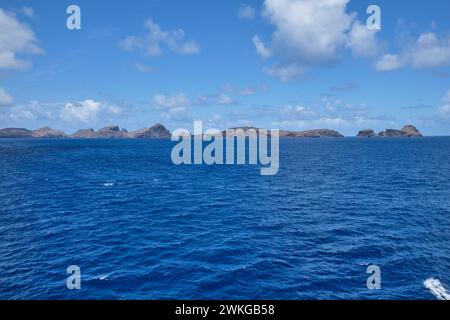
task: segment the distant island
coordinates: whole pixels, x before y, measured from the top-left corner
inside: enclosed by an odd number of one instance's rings
[[[0,129],[0,138],[19,138],[64,139],[171,139],[171,132],[161,124],[157,123],[151,127],[129,132],[125,129],[122,129],[116,125],[103,128],[97,131],[93,129],[81,129],[70,135],[58,130],[46,127],[35,130],[30,130],[22,128],[10,128]],[[368,138],[379,137],[423,137],[422,133],[413,125],[406,125],[402,130],[389,129],[376,134],[373,129],[360,130],[356,137]],[[315,129],[317,130],[296,131],[282,130],[278,131],[281,138],[342,138],[345,136],[335,130],[325,129]],[[259,133],[260,128],[250,127],[239,127],[237,128],[230,128],[235,130],[240,129],[245,131],[252,129]]]
[[[6,128],[0,130],[0,138],[34,138],[61,139],[65,138],[80,139],[141,139],[145,138],[158,139],[166,139],[171,137],[171,133],[163,125],[159,123],[151,127],[131,132],[128,132],[126,129],[122,129],[118,126],[109,126],[96,131],[92,129],[81,129],[70,135],[58,130],[47,127],[35,130],[30,130],[22,128]]]
[[[375,133],[375,131],[371,129],[361,130],[357,135],[357,137],[371,138],[376,137],[423,137],[422,133],[414,126],[412,125],[406,125],[400,130],[392,129],[388,129],[384,131],[377,133]]]

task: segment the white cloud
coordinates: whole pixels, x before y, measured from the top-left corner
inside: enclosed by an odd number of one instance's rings
[[[235,102],[234,99],[227,94],[222,94],[224,93],[220,94],[216,97],[216,101],[215,102],[220,105],[231,105],[236,104],[236,100]]]
[[[268,75],[277,77],[281,79],[281,81],[286,82],[293,78],[295,78],[305,73],[305,67],[297,63],[290,63],[292,64],[282,65],[275,65],[271,67],[265,68],[264,67],[264,72]]]
[[[121,48],[126,51],[132,51],[136,49],[140,50],[151,56],[157,56],[162,54],[164,46],[170,50],[179,54],[186,55],[196,54],[196,53],[200,52],[200,46],[194,41],[185,39],[185,33],[183,29],[172,30],[168,31],[163,30],[162,28],[151,19],[148,19],[144,25],[148,32],[145,36],[128,36],[119,43]]]
[[[450,120],[450,104],[446,104],[438,108],[438,115],[439,115],[441,119],[448,120]]]
[[[271,44],[265,44],[256,34],[252,40],[258,54],[264,58],[274,58],[275,64],[269,68],[265,68],[266,74],[278,77],[285,81],[303,74],[308,67],[315,66],[329,66],[339,61],[339,52],[346,48],[352,51],[355,56],[362,57],[373,57],[380,51],[381,45],[376,37],[378,30],[372,30],[356,19],[356,14],[347,12],[347,5],[350,0],[265,0],[263,15],[274,27],[274,31],[271,37]]]
[[[395,70],[401,68],[403,65],[403,63],[398,55],[394,54],[384,54],[375,64],[375,66],[376,70],[381,71],[386,71]]]
[[[252,41],[255,47],[257,52],[261,57],[265,59],[270,57],[272,54],[270,49],[266,47],[266,46],[256,34],[252,39]]]
[[[31,64],[29,61],[17,56],[24,54],[37,54],[42,53],[42,49],[38,46],[36,37],[28,25],[25,24],[18,21],[15,15],[7,12],[0,8],[0,69],[27,69]]]
[[[180,110],[186,108],[190,103],[188,97],[183,93],[178,93],[178,94],[171,96],[167,96],[163,94],[158,94],[153,97],[153,102],[154,106],[157,110],[166,109],[178,109],[179,112]]]
[[[20,105],[14,105],[10,108],[6,114],[9,120],[16,121],[36,120],[45,119],[45,120],[54,119],[54,115],[51,109],[55,105],[49,104],[42,104],[36,101],[32,100],[27,103]]]
[[[377,41],[376,35],[379,30],[371,30],[365,25],[358,21],[355,20],[349,33],[349,37],[346,46],[348,48],[350,48],[355,56],[366,57],[373,57],[377,55],[380,51],[382,46],[378,40]]]
[[[86,123],[92,123],[97,120],[97,116],[100,111],[101,103],[93,100],[87,100],[77,103],[66,103],[61,111],[60,117],[65,121],[76,121]]]
[[[155,69],[147,65],[140,63],[136,62],[138,63],[135,63],[135,67],[139,72],[146,73],[151,73],[155,72]]]
[[[316,113],[310,109],[301,105],[288,105],[281,108],[280,109],[280,113],[282,117],[285,117],[290,119],[299,117],[303,119],[308,119],[316,116]]]
[[[4,88],[0,87],[0,107],[3,106],[9,106],[13,104],[13,102],[14,102],[12,97]]]
[[[389,54],[382,57],[376,64],[376,69],[380,71],[387,71],[402,68],[400,67],[410,66],[416,69],[431,69],[450,66],[450,37],[444,37],[440,38],[437,34],[431,32],[420,34],[418,38],[412,42],[405,44],[399,54]]]
[[[416,43],[411,52],[411,62],[414,67],[419,69],[434,68],[439,67],[450,66],[450,37],[445,39],[439,39],[437,35],[433,33],[422,33],[419,37]]]
[[[63,121],[72,124],[86,124],[91,125],[96,124],[99,120],[102,121],[116,119],[121,116],[123,109],[119,106],[103,102],[94,101],[91,98],[80,102],[71,102],[63,103],[59,102],[49,103],[43,103],[33,100],[25,104],[14,105],[9,108],[3,114],[11,121],[19,123],[23,121],[39,121],[35,123],[47,123],[50,121],[57,123]]]
[[[450,90],[448,90],[446,94],[442,99],[443,105],[437,109],[437,113],[440,119],[440,120],[449,121],[450,119]]]
[[[244,4],[241,4],[238,13],[238,17],[244,19],[254,19],[256,14],[256,10],[252,7],[248,5]]]
[[[337,50],[346,43],[347,38],[346,33],[350,26],[353,18],[345,12],[348,0],[265,0],[264,14],[275,27],[275,31],[273,35],[272,46],[273,50],[279,55],[283,56],[287,59],[291,59],[307,63],[327,63],[335,61]]]
[[[79,122],[87,124],[92,124],[96,122],[101,114],[113,116],[118,116],[122,111],[122,107],[117,106],[88,99],[77,103],[66,103],[60,112],[60,117],[63,121],[72,122]]]

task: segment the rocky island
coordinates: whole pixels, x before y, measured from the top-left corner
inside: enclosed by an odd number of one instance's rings
[[[116,125],[106,127],[96,131],[93,129],[81,129],[70,135],[63,132],[46,127],[35,130],[30,130],[22,128],[10,128],[0,129],[0,138],[36,138],[59,139],[67,138],[76,139],[171,139],[171,133],[162,124],[158,123],[150,127],[130,132]],[[358,132],[357,137],[363,138],[386,137],[423,137],[422,133],[413,125],[405,125],[402,130],[390,129],[377,133],[372,129],[366,129]],[[318,129],[314,130],[298,131],[284,130],[280,130],[279,133],[280,138],[344,138],[342,134],[334,130],[328,129]],[[260,128],[254,127],[236,127],[229,130],[254,130],[259,133]],[[221,131],[224,136],[226,131]]]
[[[47,127],[35,130],[30,130],[22,128],[6,128],[0,130],[0,138],[40,138],[59,139],[63,138],[82,139],[126,139],[161,138],[170,138],[171,134],[162,124],[157,124],[149,128],[145,128],[134,132],[128,132],[126,129],[122,129],[118,126],[109,126],[96,131],[93,129],[80,129],[73,134],[69,135],[61,131],[52,129]]]
[[[344,136],[338,132],[334,130],[326,129],[317,129],[315,130],[299,131],[279,130],[279,138],[343,138]],[[261,128],[251,127],[235,127],[228,130],[243,130],[244,132],[248,130],[254,130],[258,135]],[[223,131],[222,134],[225,135],[227,131]],[[268,130],[268,134],[270,135],[270,130]]]
[[[392,129],[387,129],[377,134],[374,130],[370,129],[362,130],[358,132],[357,137],[367,138],[378,137],[405,137],[409,138],[414,137],[423,137],[422,133],[414,126],[412,125],[405,125],[402,130]]]
[[[59,139],[63,138],[80,139],[170,139],[171,135],[170,131],[165,128],[162,124],[159,123],[149,128],[145,128],[135,131],[129,132],[125,129],[122,129],[116,125],[103,128],[97,131],[93,129],[81,129],[70,135],[58,130],[55,130],[47,127],[35,130],[31,130],[20,128],[6,128],[0,130],[0,138],[44,138]],[[334,130],[326,129],[316,129],[318,130],[297,131],[279,130],[280,138],[341,138],[345,136]],[[241,129],[245,131],[253,129],[258,133],[260,129],[253,127],[240,127],[230,129],[233,130]]]
[[[280,137],[301,138],[343,138],[344,136],[340,133],[334,130],[326,129],[315,129],[317,130],[297,131],[290,131],[280,130]]]

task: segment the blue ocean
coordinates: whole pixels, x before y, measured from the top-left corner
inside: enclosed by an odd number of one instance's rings
[[[428,279],[438,279],[443,287],[450,287],[450,137],[417,139],[282,139],[280,143],[280,170],[277,176],[261,176],[259,166],[215,165],[172,165],[170,154],[175,143],[165,140],[0,140],[0,299],[437,299],[423,284]],[[68,290],[66,268],[75,264],[81,268],[81,290]],[[381,290],[369,290],[367,267],[375,264],[381,269]]]

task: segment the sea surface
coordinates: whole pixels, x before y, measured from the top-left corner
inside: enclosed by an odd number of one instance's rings
[[[281,139],[280,170],[277,176],[261,176],[259,166],[193,166],[174,166],[170,156],[174,142],[163,140],[0,140],[0,299],[417,299],[436,299],[436,292],[443,292],[450,287],[450,138],[396,139]],[[81,290],[68,290],[66,268],[77,264],[81,270]],[[369,290],[366,285],[369,265],[379,266],[381,271],[381,290]]]

